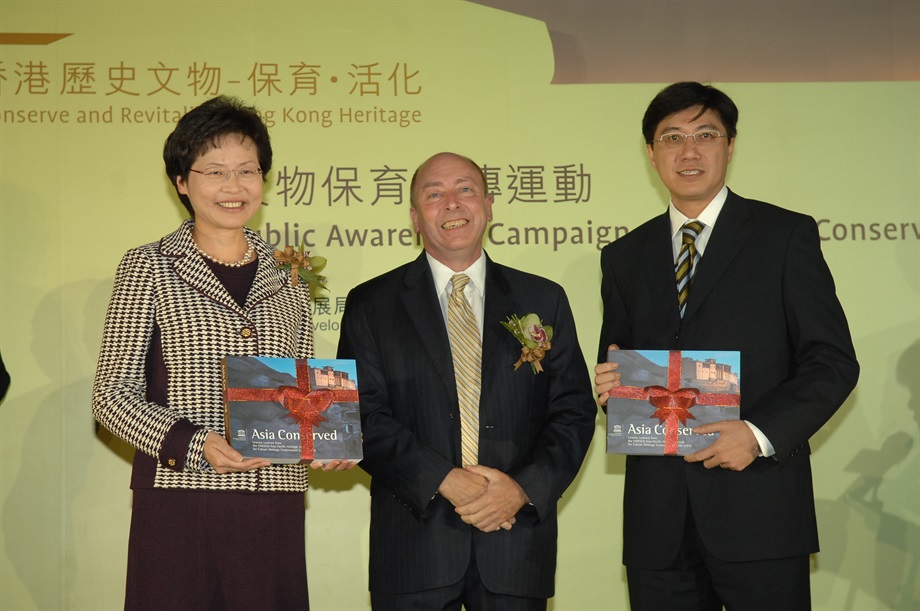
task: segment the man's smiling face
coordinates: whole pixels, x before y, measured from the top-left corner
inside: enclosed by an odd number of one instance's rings
[[[713,144],[698,146],[693,138],[687,138],[683,145],[675,148],[667,148],[657,141],[647,145],[647,151],[651,162],[670,194],[675,207],[690,218],[696,218],[725,184],[727,169],[733,155],[734,139],[720,138]],[[655,132],[656,139],[669,133],[682,133],[688,135],[705,130],[713,130],[725,135],[726,129],[718,114],[710,110],[700,114],[701,106],[695,106],[668,116],[660,122]]]
[[[415,191],[410,215],[416,232],[422,235],[426,251],[435,259],[455,271],[463,270],[478,259],[481,253],[483,236],[488,223],[492,218],[492,197],[487,195],[481,172],[465,158],[449,153],[441,153],[431,158],[422,165],[415,178]]]

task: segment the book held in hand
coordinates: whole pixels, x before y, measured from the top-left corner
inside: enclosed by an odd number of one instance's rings
[[[680,456],[691,454],[708,446],[716,440],[719,434],[697,434],[692,432],[692,427],[724,420],[737,420],[740,416],[740,352],[730,351],[611,350],[608,354],[608,361],[618,363],[621,385],[612,389],[607,404],[607,453]]]
[[[223,359],[226,436],[231,446],[245,457],[265,458],[274,463],[308,463],[316,459],[324,462],[341,459],[357,462],[363,458],[361,438],[357,376],[354,360],[328,359],[303,359],[245,356],[228,356]]]

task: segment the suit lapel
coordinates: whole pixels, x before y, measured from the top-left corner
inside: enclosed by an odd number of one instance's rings
[[[500,396],[494,389],[496,384],[502,384],[502,372],[510,371],[513,362],[499,362],[503,359],[507,360],[507,351],[500,347],[509,340],[516,342],[508,331],[500,323],[513,314],[523,315],[528,312],[517,311],[510,285],[499,267],[487,257],[486,264],[486,284],[483,316],[482,361],[482,386],[481,397]],[[485,405],[481,398],[480,404]]]
[[[701,305],[712,291],[742,247],[750,239],[753,229],[748,223],[751,213],[749,208],[740,197],[730,192],[707,244],[705,253],[698,266],[690,293],[685,314],[685,319],[691,316]]]
[[[668,320],[675,330],[679,328],[680,318],[671,234],[670,215],[666,212],[653,220],[650,236],[641,260],[644,271],[641,275],[640,282],[647,282],[654,298],[663,304],[667,304]]]
[[[429,360],[443,384],[452,403],[456,405],[456,388],[448,336],[437,293],[424,251],[421,255],[411,264],[404,277],[406,289],[400,297],[419,339],[426,352]]]
[[[257,304],[278,292],[286,285],[288,272],[281,273],[275,270],[276,263],[273,257],[273,250],[260,239],[257,234],[248,228],[244,228],[250,243],[256,247],[259,259],[258,264],[259,268],[246,299],[246,311],[250,310]]]
[[[197,254],[195,246],[191,236],[191,231],[194,222],[189,218],[181,225],[179,229],[161,240],[159,248],[162,255],[173,260],[172,267],[179,278],[189,286],[211,300],[240,314],[244,313],[207,265],[202,257]]]

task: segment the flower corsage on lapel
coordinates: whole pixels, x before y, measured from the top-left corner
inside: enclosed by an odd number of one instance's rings
[[[511,315],[506,322],[502,320],[501,324],[512,333],[517,340],[522,344],[521,356],[514,365],[515,371],[525,362],[529,363],[534,374],[541,373],[543,369],[540,362],[551,348],[551,342],[553,335],[553,327],[543,324],[539,317],[533,312],[520,318],[516,315]]]
[[[299,250],[287,245],[283,250],[275,250],[273,254],[277,268],[291,270],[291,285],[298,286],[298,280],[302,280],[309,287],[311,295],[315,295],[318,290],[326,290],[326,277],[318,274],[325,268],[327,261],[324,257],[316,256],[310,256],[309,251],[305,251],[302,243]]]

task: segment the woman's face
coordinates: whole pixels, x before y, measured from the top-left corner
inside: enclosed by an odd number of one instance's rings
[[[189,198],[195,214],[195,230],[209,233],[233,230],[238,231],[252,218],[262,204],[263,182],[259,166],[257,146],[249,139],[235,134],[228,134],[220,139],[218,145],[196,159],[187,180],[177,177],[178,191]]]

